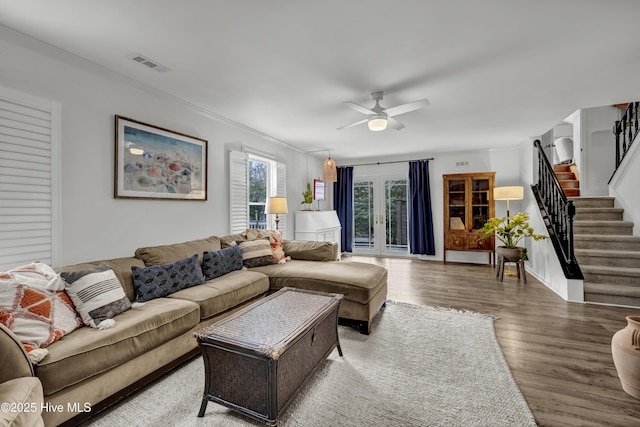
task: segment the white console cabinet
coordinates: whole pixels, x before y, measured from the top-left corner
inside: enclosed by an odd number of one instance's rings
[[[295,211],[295,239],[300,240],[325,241],[336,242],[338,245],[338,258],[341,254],[340,239],[341,225],[335,211]]]

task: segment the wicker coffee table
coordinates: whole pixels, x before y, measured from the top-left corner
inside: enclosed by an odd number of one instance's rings
[[[195,333],[203,357],[205,372],[205,387],[202,402],[198,416],[203,417],[209,400],[271,425],[276,425],[279,416],[293,400],[305,382],[337,346],[340,357],[342,353],[338,338],[338,310],[342,294],[329,294],[290,288],[284,288],[262,300]]]

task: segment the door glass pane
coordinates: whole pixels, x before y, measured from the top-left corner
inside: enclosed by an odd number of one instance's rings
[[[449,216],[449,228],[453,230],[466,230],[465,217],[465,180],[449,180],[449,198],[448,202]]]
[[[364,249],[373,250],[375,241],[374,202],[374,183],[370,181],[354,181],[353,188],[354,192],[353,196],[354,232],[354,239],[353,243],[354,249]]]
[[[472,180],[472,229],[480,229],[488,219],[489,215],[489,180],[485,179],[481,179],[479,180]]]
[[[408,246],[408,241],[407,236],[408,232],[407,211],[407,190],[408,192],[407,180],[385,180],[385,227],[386,235],[385,250],[392,251],[406,251]]]

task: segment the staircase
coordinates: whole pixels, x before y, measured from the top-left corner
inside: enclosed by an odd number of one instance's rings
[[[573,164],[558,164],[553,166],[555,174],[564,192],[567,197],[576,197],[580,196],[580,190],[579,185],[580,183],[576,166],[577,165]]]
[[[584,292],[585,302],[609,304],[640,307],[640,237],[632,236],[633,222],[623,221],[623,209],[614,208],[614,197],[577,197],[571,198],[576,208],[576,214],[574,218],[574,237],[575,255],[584,276]]]

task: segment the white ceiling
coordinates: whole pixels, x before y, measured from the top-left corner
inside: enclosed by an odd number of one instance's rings
[[[107,0],[0,0],[0,24],[89,60],[277,140],[306,151],[329,149],[338,162],[353,158],[423,155],[466,149],[482,149],[512,146],[545,132],[577,109],[640,99],[640,46],[637,35],[640,0],[318,0]],[[336,128],[365,117],[341,103],[348,100],[371,107],[370,92],[384,89],[383,106],[387,107],[424,98],[431,100],[431,106],[397,117],[407,126],[401,131],[368,132],[366,125],[340,130]],[[171,69],[165,73],[157,73],[126,58],[137,52]]]

